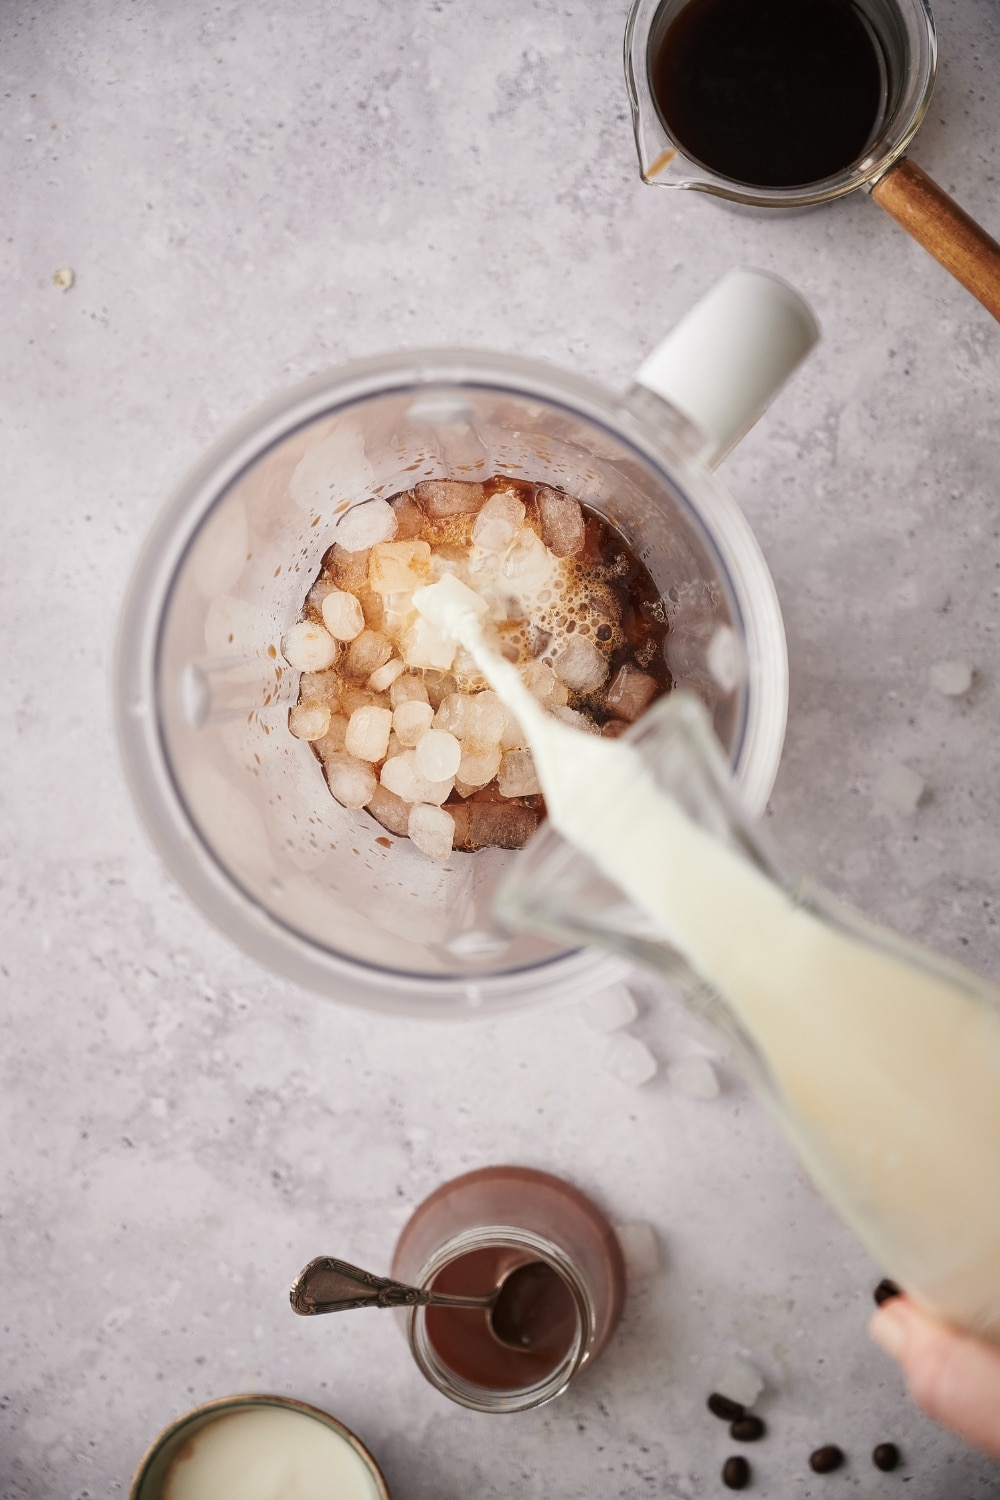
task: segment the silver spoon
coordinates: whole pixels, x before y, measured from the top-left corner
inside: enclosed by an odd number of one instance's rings
[[[310,1316],[369,1307],[445,1306],[488,1310],[491,1330],[500,1343],[519,1349],[529,1348],[534,1341],[524,1315],[525,1300],[534,1301],[539,1296],[539,1287],[549,1276],[562,1284],[558,1274],[544,1261],[532,1261],[518,1265],[504,1275],[491,1295],[477,1297],[440,1293],[408,1285],[376,1275],[333,1257],[317,1257],[304,1267],[290,1288],[290,1305],[297,1314]]]

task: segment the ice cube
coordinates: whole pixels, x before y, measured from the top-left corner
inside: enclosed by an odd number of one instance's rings
[[[726,1362],[712,1384],[712,1391],[748,1409],[756,1402],[764,1388],[765,1383],[759,1371],[747,1360],[738,1356],[731,1356]]]
[[[468,752],[491,752],[493,747],[498,745],[507,725],[507,713],[503,702],[495,692],[487,689],[473,696],[467,712],[465,727],[462,739]]]
[[[439,782],[431,782],[420,773],[415,762],[415,755],[413,749],[407,749],[398,755],[386,760],[380,774],[381,784],[405,801],[411,802],[425,802],[439,805],[445,801],[453,786],[453,781],[449,779]]]
[[[399,797],[380,784],[376,788],[367,805],[367,810],[383,826],[390,832],[400,837],[407,835],[409,813],[411,804],[405,802]]]
[[[299,682],[300,699],[304,703],[324,703],[332,710],[338,705],[340,694],[340,681],[337,672],[328,670],[320,673],[302,673]]]
[[[572,692],[587,693],[594,691],[602,685],[608,675],[609,667],[607,659],[594,643],[584,636],[575,633],[567,640],[553,660],[553,668],[557,676]]]
[[[326,594],[321,605],[324,624],[328,632],[337,640],[347,642],[353,641],[365,627],[365,616],[361,605],[354,594],[332,587]]]
[[[926,784],[917,772],[902,764],[894,764],[884,769],[877,778],[875,785],[876,794],[882,802],[895,807],[904,812],[912,812],[916,810],[926,791]]]
[[[512,749],[503,754],[498,774],[499,791],[505,796],[513,798],[534,795],[542,791],[535,767],[532,755],[529,749]]]
[[[483,484],[448,480],[418,482],[413,491],[416,501],[427,516],[433,518],[442,518],[459,514],[473,514],[482,507],[485,497]]]
[[[392,712],[386,708],[369,706],[358,708],[350,717],[345,742],[345,750],[359,759],[368,762],[377,762],[383,759],[386,753],[392,722]]]
[[[389,688],[390,704],[395,711],[402,703],[412,701],[428,702],[428,695],[427,690],[421,678],[411,673],[404,673],[397,677],[391,684]]]
[[[409,668],[436,668],[445,672],[451,668],[455,653],[455,642],[446,638],[428,619],[418,616],[404,633],[400,641],[401,655]]]
[[[344,750],[326,757],[324,764],[327,781],[331,792],[338,802],[347,807],[358,808],[364,807],[374,793],[377,783],[375,774],[370,764],[357,758]]]
[[[369,628],[376,631],[382,631],[385,612],[382,596],[367,587],[358,592],[357,597],[363,613],[365,625]]]
[[[390,503],[397,519],[396,540],[403,540],[419,536],[423,529],[425,522],[423,512],[408,492],[395,497]]]
[[[322,609],[323,601],[330,592],[336,590],[336,584],[328,578],[320,577],[312,586],[306,596],[306,612],[310,618],[315,618],[316,613],[322,617]]]
[[[604,1060],[603,1068],[629,1087],[640,1087],[654,1077],[658,1069],[657,1061],[646,1045],[639,1039],[626,1032],[622,1032],[613,1039]]]
[[[329,706],[319,703],[301,703],[292,707],[289,713],[289,731],[294,737],[307,741],[315,741],[323,738],[328,732],[331,720],[331,711]]]
[[[527,688],[543,707],[550,709],[562,706],[568,703],[568,690],[549,665],[539,660],[534,660],[521,667],[521,676]]]
[[[659,1270],[661,1262],[660,1249],[655,1231],[649,1223],[641,1221],[614,1224],[613,1228],[624,1258],[627,1280],[632,1281],[649,1278]]]
[[[430,728],[434,717],[434,711],[426,701],[413,699],[401,703],[393,712],[392,720],[393,728],[404,746],[410,748],[414,747]]]
[[[464,738],[468,721],[468,712],[473,699],[469,694],[454,693],[448,695],[442,700],[435,717],[435,727],[446,731],[460,739]]]
[[[384,665],[393,654],[391,642],[382,633],[365,628],[348,646],[343,659],[341,669],[345,676],[358,680],[367,680],[375,670]]]
[[[708,1059],[700,1056],[691,1056],[675,1063],[668,1069],[668,1079],[671,1086],[678,1092],[690,1098],[701,1100],[709,1100],[718,1097],[720,1090],[719,1080],[714,1067]]]
[[[455,823],[455,847],[469,851],[490,847],[520,849],[526,844],[537,828],[540,814],[521,803],[466,802],[450,805],[448,809]]]
[[[373,693],[365,687],[346,682],[341,685],[340,711],[349,718],[356,709],[365,706],[385,706],[380,702],[379,695]]]
[[[616,739],[628,732],[630,726],[626,721],[617,719],[608,719],[601,727],[600,732],[603,738]]]
[[[407,831],[412,842],[432,859],[445,860],[452,852],[455,827],[454,821],[449,813],[440,807],[419,803],[412,806],[409,814]]]
[[[335,714],[331,716],[326,734],[321,739],[313,742],[316,750],[325,764],[329,758],[344,749],[346,737],[346,731],[349,720],[345,714]]]
[[[484,786],[496,776],[501,762],[501,754],[499,743],[491,747],[481,748],[463,754],[455,778],[472,789]]]
[[[445,731],[431,728],[421,735],[415,746],[415,762],[418,770],[430,781],[441,781],[454,778],[462,760],[462,746],[455,736]]]
[[[375,670],[369,678],[368,685],[372,690],[381,693],[386,691],[405,670],[404,664],[400,658],[392,657],[386,663]]]
[[[351,506],[341,517],[337,525],[335,535],[337,544],[349,552],[363,551],[379,543],[390,541],[395,537],[397,529],[396,515],[389,503],[381,499],[374,499]]]
[[[962,696],[968,692],[971,687],[974,674],[971,665],[964,661],[942,661],[931,666],[929,673],[930,685],[940,693],[950,696]]]
[[[594,995],[588,997],[580,1002],[581,1013],[587,1025],[597,1032],[609,1033],[630,1024],[638,1014],[638,1009],[632,995],[623,983],[617,983]]]
[[[409,594],[426,584],[430,577],[431,548],[427,542],[419,539],[407,539],[374,545],[370,551],[368,579],[370,588],[380,595]]]
[[[502,572],[517,588],[524,590],[539,589],[550,576],[555,566],[555,561],[538,535],[528,526],[520,530],[512,547],[504,560]]]
[[[552,716],[567,724],[581,732],[593,735],[599,735],[601,731],[591,719],[581,712],[564,705],[551,709]]]
[[[351,551],[338,544],[334,544],[324,556],[324,565],[331,573],[338,588],[356,594],[367,586],[368,554],[367,549]]]
[[[499,553],[507,551],[525,520],[525,506],[511,493],[501,492],[492,496],[480,510],[472,527],[472,539],[476,545],[486,551]]]
[[[291,626],[282,639],[281,644],[282,653],[289,665],[295,669],[310,673],[318,673],[329,667],[337,659],[339,645],[322,625],[303,620]]]
[[[502,751],[525,747],[527,743],[527,738],[521,726],[512,713],[508,710],[506,716],[505,728],[500,741],[500,746]]]
[[[570,496],[546,486],[537,486],[535,494],[541,526],[542,540],[556,557],[565,557],[574,555],[581,550],[584,540],[584,516],[579,502]]]
[[[428,669],[422,674],[428,700],[435,711],[440,707],[445,698],[457,691],[457,684],[452,672],[436,669]]]
[[[625,663],[619,670],[609,687],[606,696],[606,705],[609,712],[621,720],[632,722],[640,717],[657,692],[656,680],[630,663]]]

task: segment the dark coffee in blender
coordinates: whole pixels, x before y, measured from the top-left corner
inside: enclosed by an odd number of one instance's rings
[[[658,112],[673,140],[694,161],[726,178],[758,187],[798,187],[830,177],[858,162],[875,131],[883,108],[885,73],[880,45],[865,16],[850,0],[693,0],[670,23],[649,63],[649,83]]]

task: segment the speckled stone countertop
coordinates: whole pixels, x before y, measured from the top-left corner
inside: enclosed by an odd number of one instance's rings
[[[211,441],[258,401],[309,373],[366,354],[447,341],[540,357],[620,389],[659,337],[731,265],[753,265],[789,278],[815,306],[824,341],[722,470],[766,552],[784,609],[791,664],[790,726],[767,826],[790,860],[875,917],[997,977],[996,909],[1000,894],[998,719],[1000,328],[863,195],[811,213],[763,217],[640,184],[620,63],[626,7],[579,0],[260,3],[7,4],[2,17],[2,428],[5,540],[0,559],[7,654],[3,763],[0,1495],[6,1500],[96,1500],[124,1492],[146,1442],[174,1415],[202,1400],[252,1388],[291,1394],[330,1410],[370,1443],[398,1500],[713,1496],[729,1443],[702,1405],[715,1371],[732,1351],[751,1356],[768,1381],[760,1406],[773,1435],[754,1453],[760,1499],[851,1494],[969,1500],[1000,1492],[1000,1471],[924,1420],[864,1331],[878,1270],[813,1191],[742,1081],[723,1065],[723,1096],[703,1103],[671,1090],[664,1068],[704,1042],[681,1006],[640,985],[639,1034],[665,1067],[640,1091],[602,1070],[604,1046],[572,1005],[464,1027],[394,1020],[341,1008],[271,977],[219,936],[166,875],[123,786],[111,725],[109,662],[119,602],[140,541],[171,488]],[[411,1207],[447,1176],[499,1160],[565,1173],[619,1221],[648,1221],[663,1250],[660,1270],[634,1284],[621,1330],[600,1362],[564,1398],[535,1414],[496,1420],[455,1408],[421,1380],[390,1317],[295,1320],[285,1290],[302,1263],[323,1251],[383,1269]],[[1000,15],[993,0],[937,0],[941,61],[937,93],[913,154],[971,213],[1000,233]],[[925,794],[910,812],[879,795],[880,777],[902,765],[922,778]],[[972,690],[954,698],[934,689],[929,669],[946,660],[974,668]],[[840,1475],[811,1476],[808,1451],[835,1440],[852,1456]],[[867,1453],[886,1437],[903,1447],[905,1470],[880,1476]]]

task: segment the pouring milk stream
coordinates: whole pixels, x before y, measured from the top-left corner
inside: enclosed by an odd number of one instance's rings
[[[697,824],[664,788],[633,743],[590,736],[554,719],[538,706],[513,666],[488,646],[481,622],[488,605],[458,579],[448,576],[414,595],[415,606],[442,634],[462,643],[523,728],[532,749],[551,824],[566,841],[585,855],[648,917],[661,937],[720,998],[756,1047],[776,1097],[777,1114],[813,1179],[890,1275],[939,1316],[1000,1342],[1000,989],[884,934],[856,932],[801,905],[745,856]]]

